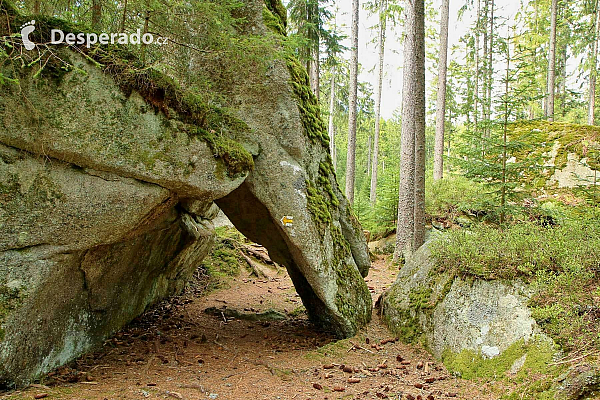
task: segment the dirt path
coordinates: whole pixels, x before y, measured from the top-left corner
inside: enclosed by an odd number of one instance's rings
[[[247,271],[229,282],[229,288],[213,292],[206,297],[188,295],[163,304],[140,318],[105,344],[102,351],[79,359],[71,368],[62,368],[50,377],[56,384],[49,386],[38,385],[23,391],[4,394],[9,399],[31,399],[40,394],[47,394],[48,399],[274,399],[445,399],[496,399],[485,387],[479,387],[474,383],[455,379],[423,349],[395,342],[375,314],[371,323],[353,339],[338,341],[326,333],[317,332],[300,311],[301,303],[285,271],[269,271],[269,277],[261,280],[249,278]],[[248,321],[203,313],[207,307],[225,307],[250,313],[272,310],[297,316],[281,321]],[[375,300],[394,279],[395,271],[388,268],[382,258],[375,262],[367,281]]]

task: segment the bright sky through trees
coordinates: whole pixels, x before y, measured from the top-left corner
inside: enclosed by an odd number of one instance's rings
[[[384,120],[392,117],[395,110],[401,105],[402,74],[401,69],[403,63],[402,52],[402,47],[398,40],[401,33],[401,27],[394,29],[391,25],[388,31],[388,37],[386,53],[386,73],[382,95],[381,113]],[[359,80],[370,82],[375,88],[376,82],[376,65],[378,58],[376,42],[372,40],[376,37],[376,32],[369,29],[377,23],[377,15],[371,15],[365,10],[361,8],[360,25],[360,45],[359,58],[362,68]],[[458,11],[464,4],[464,0],[450,0],[449,49],[458,44],[461,36],[465,34],[472,23],[474,18],[472,12],[466,12],[459,22],[458,17]],[[350,0],[337,0],[337,6],[339,10],[337,17],[338,24],[344,27],[344,32],[349,38],[351,4]],[[513,21],[520,5],[520,0],[503,0],[497,12],[498,18],[508,18]],[[426,82],[429,90],[432,77],[431,72],[427,70],[427,77]],[[441,5],[440,0],[434,0],[433,6],[438,12]],[[450,49],[449,60],[455,59],[462,56],[458,53],[453,54]],[[433,28],[437,31],[439,27],[439,15],[437,15]],[[425,21],[431,28],[432,21]],[[349,48],[349,43],[347,39],[344,44]],[[434,45],[438,45],[437,41]]]

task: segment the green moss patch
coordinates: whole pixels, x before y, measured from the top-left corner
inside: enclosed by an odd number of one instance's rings
[[[2,327],[7,318],[10,313],[21,305],[26,297],[25,293],[21,290],[3,285],[0,285],[0,342],[4,339],[5,335],[5,331]]]
[[[519,161],[528,158],[550,161],[550,154],[556,143],[560,144],[555,161],[555,169],[562,169],[566,166],[568,154],[573,152],[580,158],[588,158],[587,165],[593,169],[600,169],[600,127],[556,122],[536,121],[528,121],[511,124],[510,133],[511,140],[524,143],[526,151],[513,154]],[[536,178],[530,171],[524,171],[532,181]],[[551,169],[546,175],[551,176],[555,170]]]
[[[285,31],[287,28],[287,11],[281,0],[265,0],[265,6],[269,11],[272,15],[276,17],[278,21],[278,24],[284,29],[280,32],[283,36],[287,33]]]
[[[234,177],[247,172],[253,170],[254,166],[254,161],[252,155],[239,143],[227,137],[222,136],[213,130],[209,131],[202,129],[197,129],[195,132],[200,139],[206,142],[216,158],[220,158],[227,167],[227,172],[230,177]]]
[[[310,88],[309,78],[305,68],[301,65],[299,61],[293,58],[289,58],[287,63],[291,78],[291,83],[293,90],[298,102],[298,107],[300,112],[300,116],[307,136],[313,143],[320,143],[327,149],[329,145],[329,138],[326,126],[320,114],[320,107],[316,98]]]
[[[464,350],[459,353],[454,353],[447,349],[443,354],[442,360],[449,372],[466,379],[481,379],[487,381],[505,382],[504,388],[513,388],[505,391],[503,398],[510,399],[552,399],[554,394],[552,389],[555,377],[560,373],[562,367],[552,364],[556,351],[553,345],[546,340],[540,338],[527,343],[522,340],[514,343],[507,349],[499,355],[493,358],[487,358],[476,352],[469,350]]]

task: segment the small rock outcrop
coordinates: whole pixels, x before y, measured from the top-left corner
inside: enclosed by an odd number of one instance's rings
[[[231,86],[228,111],[175,103],[171,97],[184,98],[172,82],[166,79],[140,87],[124,88],[113,75],[97,65],[102,51],[85,54],[64,48],[56,50],[73,68],[35,76],[34,70],[4,64],[1,74],[19,78],[19,85],[4,84],[0,98],[0,384],[24,384],[86,352],[143,312],[147,306],[180,291],[210,249],[214,238],[212,221],[221,209],[243,234],[266,247],[272,259],[286,267],[312,321],[342,337],[351,336],[371,318],[371,297],[363,279],[371,265],[363,232],[337,185],[327,149],[327,134],[302,66],[292,60],[272,60],[267,74],[258,71]],[[262,18],[279,21],[278,27],[285,26],[285,17],[277,14],[279,1],[246,0],[245,12],[254,31],[268,33]],[[3,2],[2,14],[11,17],[0,22],[0,35],[13,32],[26,20]],[[49,26],[41,24],[34,34],[42,36]],[[145,83],[158,75],[143,75]]]
[[[523,173],[522,179],[530,188],[549,190],[571,188],[586,186],[600,185],[600,129],[594,126],[542,121],[526,121],[513,124],[510,128],[510,138],[520,150],[516,150],[509,162],[521,162],[528,160],[528,167]]]
[[[429,350],[438,358],[450,359],[465,351],[471,355],[491,359],[501,355],[510,349],[514,354],[514,369],[518,369],[523,365],[525,358],[519,361],[523,354],[513,349],[529,343],[543,343],[552,348],[552,340],[543,334],[532,317],[527,305],[529,294],[528,287],[518,282],[508,283],[497,281],[469,280],[436,271],[429,249],[429,244],[425,244],[400,270],[397,280],[382,296],[380,302],[383,319],[390,329],[406,341],[422,340]]]

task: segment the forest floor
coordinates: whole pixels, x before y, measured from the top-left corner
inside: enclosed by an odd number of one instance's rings
[[[311,325],[302,309],[300,299],[284,269],[268,268],[266,279],[251,278],[243,268],[240,275],[229,279],[225,287],[205,295],[192,292],[162,303],[146,313],[105,343],[102,349],[52,373],[39,384],[0,397],[14,400],[38,398],[59,399],[280,399],[291,400],[324,399],[497,399],[498,391],[487,384],[456,379],[422,347],[403,344],[395,340],[386,329],[375,312],[371,323],[352,339],[338,340]],[[374,302],[394,280],[397,270],[390,266],[384,257],[375,261],[367,280]],[[251,314],[272,309],[288,315],[287,319],[279,321],[251,321],[204,313],[208,307],[227,308]]]

